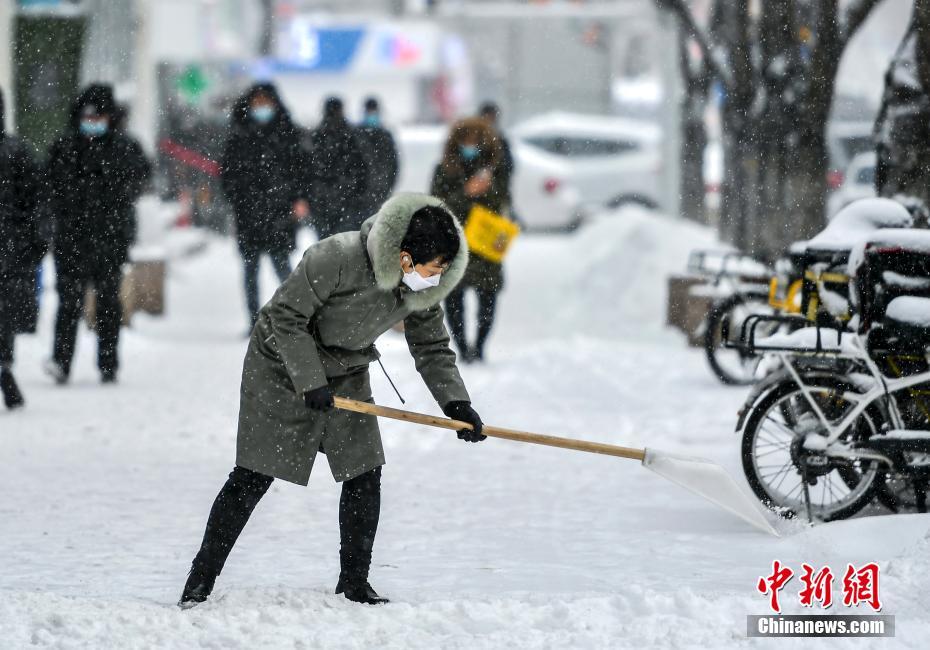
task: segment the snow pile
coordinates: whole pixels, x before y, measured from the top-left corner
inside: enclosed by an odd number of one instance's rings
[[[517,332],[522,338],[587,337],[610,339],[654,337],[662,335],[667,299],[667,279],[669,275],[684,272],[691,250],[718,246],[716,235],[711,229],[687,220],[662,216],[635,205],[601,214],[568,238],[562,236],[518,238],[505,264],[507,283],[499,304],[502,315],[517,311],[525,319]]]

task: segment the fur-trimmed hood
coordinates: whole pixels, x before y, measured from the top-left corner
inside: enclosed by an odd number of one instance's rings
[[[422,208],[430,206],[448,209],[439,199],[425,194],[411,193],[400,193],[389,199],[376,214],[368,219],[361,228],[362,242],[368,252],[377,285],[383,290],[393,291],[401,285],[403,274],[399,264],[401,244],[406,234],[414,213]],[[468,248],[462,228],[453,216],[453,222],[459,235],[460,245],[458,253],[442,276],[438,286],[418,292],[406,291],[404,301],[416,312],[439,304],[458,284],[464,275],[468,261]]]

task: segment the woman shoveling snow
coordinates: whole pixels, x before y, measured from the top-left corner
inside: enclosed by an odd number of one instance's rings
[[[470,424],[474,428],[459,431],[459,438],[472,442],[483,440],[481,419],[474,410],[455,363],[439,303],[457,286],[467,266],[467,248],[458,222],[437,198],[405,193],[391,199],[357,231],[336,235],[309,247],[297,268],[260,311],[245,357],[241,388],[236,465],[212,506],[200,550],[195,557],[179,603],[183,609],[207,600],[239,534],[274,478],[307,486],[317,450],[325,453],[335,480],[343,483],[339,509],[341,569],[336,591],[352,601],[371,604],[387,603],[367,582],[380,508],[380,475],[385,459],[376,417],[333,409],[335,395],[372,402],[368,365],[379,357],[374,340],[403,320],[407,344],[422,378],[447,417]]]

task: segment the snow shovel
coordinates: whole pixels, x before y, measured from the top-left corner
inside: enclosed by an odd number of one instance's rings
[[[490,437],[631,459],[640,461],[645,467],[676,484],[710,501],[757,528],[775,536],[780,535],[763,514],[755,499],[736,483],[723,467],[707,459],[670,454],[653,449],[639,449],[519,431],[484,425],[482,433]],[[471,425],[460,421],[381,406],[339,397],[335,397],[335,407],[344,410],[451,430],[472,429]]]

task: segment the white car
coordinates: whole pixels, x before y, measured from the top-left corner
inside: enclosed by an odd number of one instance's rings
[[[512,184],[515,215],[527,229],[563,228],[576,224],[580,219],[581,197],[575,188],[561,180],[561,167],[548,161],[528,147],[519,145],[511,140],[512,154],[515,160],[515,172]],[[397,191],[428,192],[435,168],[441,158],[442,152],[449,130],[447,126],[413,126],[400,128],[396,134],[400,160],[400,168]],[[535,208],[528,213],[523,208],[525,203]]]
[[[842,183],[838,189],[829,196],[828,203],[828,216],[831,217],[839,212],[842,208],[859,199],[875,197],[876,193],[875,187],[876,155],[873,151],[859,154],[853,157],[845,172]]]
[[[661,130],[654,124],[636,119],[582,115],[556,112],[537,116],[518,125],[510,131],[519,176],[514,185],[514,205],[521,218],[532,226],[555,228],[572,226],[584,211],[605,206],[616,207],[628,201],[655,208],[659,203],[662,169]],[[553,187],[565,186],[579,197],[579,205],[567,212],[555,209],[547,199]],[[521,176],[519,166],[521,161],[528,161],[526,173]]]
[[[515,172],[512,184],[514,213],[527,229],[565,229],[577,225],[586,214],[606,205],[614,207],[628,201],[652,207],[657,206],[661,177],[661,135],[657,126],[636,120],[557,113],[549,113],[523,122],[507,133],[515,163]],[[424,191],[428,188],[433,170],[439,159],[449,129],[440,126],[403,128],[397,133],[402,165],[398,189],[402,191]]]

